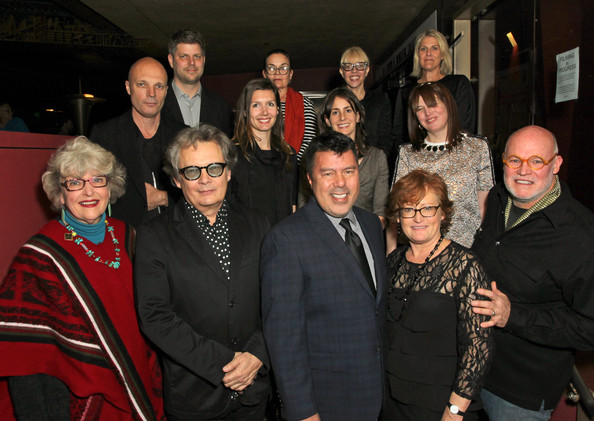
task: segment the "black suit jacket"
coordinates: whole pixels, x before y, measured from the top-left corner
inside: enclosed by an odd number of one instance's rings
[[[217,94],[209,90],[202,85],[200,117],[200,122],[212,125],[220,129],[230,137],[232,136],[231,125],[231,113],[230,108],[225,100]],[[183,117],[174,91],[170,83],[166,97],[162,113],[170,118],[184,124]]]
[[[140,228],[137,235],[135,265],[135,292],[141,329],[163,354],[165,410],[168,414],[180,417],[208,417],[221,418],[220,414],[232,405],[231,390],[224,387],[221,381],[224,375],[222,368],[233,359],[235,352],[249,352],[257,357],[264,365],[254,384],[245,389],[236,401],[249,406],[267,398],[269,391],[267,369],[270,365],[261,328],[259,276],[259,252],[261,242],[269,227],[265,218],[257,213],[239,208],[229,203],[228,224],[231,254],[230,281],[221,267],[217,257],[187,210],[183,198],[172,208],[151,220]]]
[[[373,293],[360,267],[343,239],[316,201],[312,199],[302,208],[276,225],[266,237],[262,247],[261,275],[262,279],[262,303],[264,331],[277,383],[284,406],[284,417],[290,421],[303,419],[318,413],[323,421],[377,421],[382,404],[383,380],[382,337],[386,291],[386,267],[382,228],[378,217],[358,207],[353,209],[373,255],[377,286],[377,296]]]
[[[115,155],[116,159],[127,169],[126,186],[126,193],[112,207],[112,216],[125,221],[135,227],[139,226],[149,218],[149,212],[147,206],[145,180],[143,175],[141,151],[137,146],[137,137],[141,135],[132,117],[132,109],[119,116],[94,126],[91,132],[90,139]],[[158,130],[161,154],[161,162],[167,147],[178,132],[186,126],[161,115],[160,125]],[[156,175],[158,186],[166,189],[172,202],[180,196],[178,189],[173,186],[169,178],[162,169]]]

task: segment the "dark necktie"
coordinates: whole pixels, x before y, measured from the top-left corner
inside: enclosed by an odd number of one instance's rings
[[[345,229],[345,242],[357,261],[361,268],[363,273],[365,276],[373,293],[375,294],[376,290],[374,282],[365,253],[364,247],[359,236],[352,230],[349,219],[345,218],[340,221],[340,225]]]

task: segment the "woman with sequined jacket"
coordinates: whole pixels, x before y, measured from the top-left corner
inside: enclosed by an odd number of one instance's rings
[[[400,146],[393,183],[415,169],[422,169],[436,173],[442,177],[448,187],[449,197],[454,202],[454,213],[451,226],[447,237],[466,247],[471,246],[484,214],[486,199],[489,190],[494,184],[494,178],[491,153],[486,139],[461,131],[456,102],[447,88],[439,82],[429,82],[416,86],[411,93],[408,105],[408,126],[411,143]]]
[[[390,221],[398,225],[410,242],[392,252],[387,258],[389,283],[386,319],[386,375],[389,393],[384,403],[382,421],[477,421],[481,407],[479,395],[493,355],[491,329],[479,326],[489,317],[474,313],[470,304],[478,288],[484,288],[489,283],[486,274],[472,251],[444,237],[448,230],[453,212],[453,203],[448,198],[448,190],[443,180],[436,174],[414,169],[396,183],[390,195],[388,210]]]
[[[123,222],[109,217],[107,208],[125,193],[125,170],[112,154],[83,136],[68,141],[52,155],[42,179],[43,188],[55,210],[61,210],[61,218],[51,221],[21,247],[0,287],[0,356],[0,378],[7,379],[15,415],[20,420],[76,420],[85,419],[108,420],[164,420],[160,370],[156,354],[149,348],[139,329],[134,303],[131,255],[135,237],[134,230]],[[0,393],[7,393],[6,385],[0,384]]]

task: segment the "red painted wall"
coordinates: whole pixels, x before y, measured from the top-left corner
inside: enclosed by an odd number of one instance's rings
[[[0,279],[3,279],[14,256],[22,244],[35,233],[48,221],[56,215],[50,208],[49,202],[41,186],[41,175],[45,171],[47,162],[52,153],[70,137],[64,136],[0,131],[0,232],[2,236],[0,243]]]

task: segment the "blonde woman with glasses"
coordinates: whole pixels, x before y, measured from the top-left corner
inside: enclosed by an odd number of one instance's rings
[[[339,71],[345,82],[347,88],[353,92],[364,108],[366,117],[364,128],[367,135],[366,140],[367,144],[383,150],[388,160],[392,154],[393,144],[391,130],[392,126],[391,121],[392,116],[391,109],[391,103],[386,93],[382,92],[367,92],[365,88],[365,80],[370,72],[370,62],[368,57],[364,50],[357,46],[353,46],[345,50],[341,57]]]

